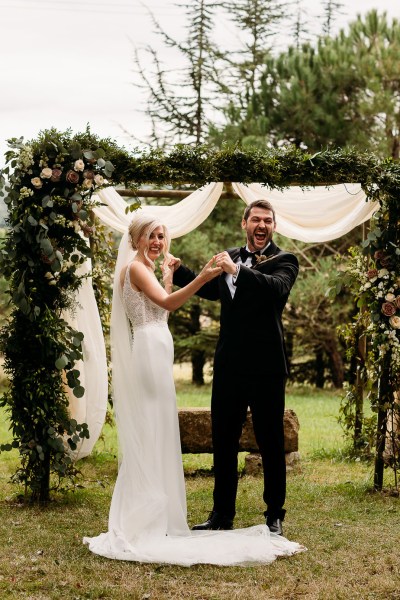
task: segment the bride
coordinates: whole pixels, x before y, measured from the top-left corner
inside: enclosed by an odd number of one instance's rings
[[[265,564],[273,561],[277,556],[290,555],[303,549],[300,545],[270,532],[266,525],[231,531],[190,531],[186,521],[186,500],[173,372],[173,342],[167,323],[168,313],[178,308],[207,282],[220,274],[223,270],[215,266],[213,257],[194,280],[185,287],[172,292],[172,273],[180,262],[169,254],[170,239],[167,228],[151,216],[142,213],[135,216],[121,242],[115,273],[111,326],[111,336],[114,404],[122,458],[111,503],[107,532],[83,540],[92,552],[112,559],[185,565],[200,563],[223,565]],[[163,287],[158,281],[154,273],[156,261],[162,256]]]

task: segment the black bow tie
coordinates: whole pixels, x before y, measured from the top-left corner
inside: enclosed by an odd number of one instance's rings
[[[246,249],[246,247],[241,247],[240,250],[240,257],[243,263],[250,257],[251,257],[252,265],[253,267],[257,262],[257,257],[261,256],[260,255],[260,252],[251,252]]]

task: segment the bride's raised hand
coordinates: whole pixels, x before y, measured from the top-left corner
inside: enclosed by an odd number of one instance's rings
[[[200,272],[198,276],[206,282],[213,279],[222,273],[223,269],[217,266],[215,262],[215,256],[213,256],[206,264]]]
[[[169,253],[166,256],[164,261],[168,267],[170,267],[173,271],[174,273],[181,265],[181,259],[176,257]]]

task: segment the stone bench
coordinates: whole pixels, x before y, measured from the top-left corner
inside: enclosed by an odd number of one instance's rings
[[[179,408],[178,410],[182,453],[212,453],[211,422],[211,413],[210,408],[204,407],[197,407],[195,408]],[[298,441],[299,422],[295,412],[291,409],[286,409],[284,415],[284,432],[285,456],[287,469],[290,469],[299,462]],[[258,474],[261,470],[261,461],[253,430],[250,411],[249,410],[240,441],[239,451],[245,451],[251,453],[246,457],[245,470],[246,474]]]

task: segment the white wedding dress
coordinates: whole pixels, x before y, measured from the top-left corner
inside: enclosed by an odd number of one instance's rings
[[[113,392],[117,397],[116,409],[118,430],[122,453],[122,458],[110,508],[108,532],[83,540],[92,552],[113,559],[189,566],[198,563],[222,565],[242,565],[271,563],[277,556],[290,555],[305,549],[298,544],[274,534],[264,525],[230,531],[190,531],[186,522],[186,500],[173,372],[173,342],[167,323],[168,313],[131,287],[128,267],[122,292],[122,303],[131,325],[131,351],[124,368],[126,378],[131,384]],[[125,393],[128,397],[118,400],[118,393]]]

